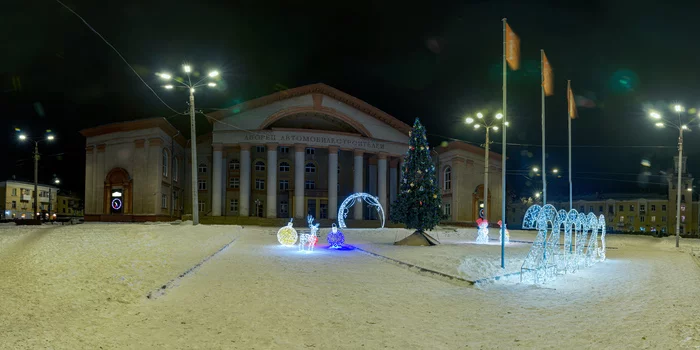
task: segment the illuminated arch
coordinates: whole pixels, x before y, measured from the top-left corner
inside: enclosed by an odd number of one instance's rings
[[[375,207],[381,219],[381,228],[384,228],[385,224],[385,217],[384,210],[379,202],[378,198],[367,193],[354,193],[348,197],[344,200],[339,208],[338,213],[338,224],[339,228],[347,228],[344,221],[347,216],[348,212],[348,207],[352,207],[358,199],[361,201],[363,200],[370,205]]]

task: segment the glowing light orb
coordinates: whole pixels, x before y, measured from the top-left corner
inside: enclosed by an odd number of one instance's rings
[[[287,226],[280,228],[277,233],[277,237],[280,244],[284,246],[293,246],[296,244],[298,237],[298,233],[293,227],[293,219],[291,219]]]
[[[335,224],[336,223],[332,224],[331,232],[329,233],[327,237],[327,241],[331,246],[331,248],[336,249],[337,249],[341,248],[344,242],[344,236],[342,232],[338,230]]]

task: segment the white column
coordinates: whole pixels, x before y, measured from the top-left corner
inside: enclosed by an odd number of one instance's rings
[[[338,203],[338,147],[334,146],[330,146],[328,149],[329,154],[328,157],[329,170],[328,171],[328,208],[329,212],[328,215],[329,219],[337,219]]]
[[[277,173],[278,169],[277,160],[277,143],[266,144],[267,148],[267,189],[266,218],[276,218],[277,210]]]
[[[387,157],[386,153],[379,153],[378,160],[378,181],[377,194],[380,203],[385,212],[388,212],[386,191],[387,165]]]
[[[294,182],[294,217],[300,219],[304,219],[304,190],[305,180],[304,178],[305,144],[294,144],[295,151]]]
[[[397,198],[398,190],[398,173],[397,168],[398,164],[398,160],[392,160],[390,164],[389,175],[390,179],[389,186],[390,200],[390,204],[394,203]]]
[[[354,179],[353,190],[355,193],[359,192],[363,192],[363,150],[354,150]],[[362,220],[362,213],[363,203],[359,201],[356,201],[353,217],[356,220]]]
[[[94,192],[95,188],[93,180],[93,157],[94,145],[87,145],[85,151],[86,149],[85,189],[84,214],[91,214],[95,213],[94,207],[93,205],[95,197]],[[19,206],[16,208],[19,209]]]
[[[240,146],[240,175],[239,206],[239,216],[249,216],[251,183],[250,181],[251,175],[250,144],[242,143]]]
[[[213,152],[212,179],[212,216],[221,216],[222,192],[223,192],[222,185],[222,154],[223,144],[212,144]]]

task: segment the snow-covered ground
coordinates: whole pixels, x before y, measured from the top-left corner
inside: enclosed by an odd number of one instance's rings
[[[422,273],[357,250],[329,250],[322,245],[310,254],[277,245],[274,229],[260,227],[116,224],[86,224],[77,226],[31,227],[0,226],[0,348],[17,349],[154,349],[365,349],[548,348],[672,349],[700,347],[700,268],[698,261],[700,242],[684,239],[678,251],[673,238],[608,235],[608,260],[543,286],[522,285],[511,279],[470,286]],[[500,270],[500,247],[497,240],[488,246],[473,245],[474,229],[442,229],[436,232],[444,244],[434,247],[394,247],[391,242],[411,232],[404,230],[346,230],[346,242],[373,253],[470,280],[518,271],[530,244],[515,242],[506,248],[506,271]],[[236,239],[234,243],[191,273],[179,279],[160,296],[148,300],[147,295]],[[512,231],[511,240],[533,241],[535,233]],[[328,229],[321,229],[324,239]]]

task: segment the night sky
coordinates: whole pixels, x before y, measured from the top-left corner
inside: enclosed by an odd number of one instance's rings
[[[602,192],[659,192],[665,179],[657,175],[671,167],[678,133],[670,128],[657,130],[646,115],[650,105],[669,115],[669,105],[677,101],[689,108],[700,108],[697,62],[700,53],[694,21],[700,6],[687,2],[681,7],[662,2],[642,1],[533,2],[483,1],[404,2],[392,1],[222,1],[218,2],[192,1],[65,1],[111,42],[166,102],[179,112],[187,109],[185,92],[164,91],[154,74],[162,69],[177,71],[185,60],[200,69],[218,68],[223,74],[222,88],[197,95],[197,109],[220,108],[287,88],[322,82],[361,99],[410,124],[417,116],[424,122],[434,146],[449,138],[483,143],[483,134],[463,124],[466,116],[480,111],[496,113],[501,103],[502,17],[506,17],[521,39],[523,60],[520,71],[509,73],[509,143],[509,181],[513,192],[528,195],[541,186],[537,180],[528,180],[522,171],[541,162],[539,49],[544,49],[554,69],[556,95],[547,98],[548,166],[560,168],[562,177],[549,184],[550,197],[567,194],[566,169],[566,131],[566,80],[570,78],[575,93],[594,101],[596,108],[579,108],[580,119],[574,120],[574,194]],[[0,67],[1,114],[0,145],[8,159],[0,170],[0,178],[32,179],[31,145],[17,142],[15,127],[36,136],[51,128],[57,135],[56,143],[41,145],[40,181],[47,182],[55,173],[69,189],[84,191],[84,140],[78,130],[107,123],[162,116],[188,134],[188,117],[173,115],[102,40],[55,0],[31,0],[6,3],[0,23],[4,50]],[[696,117],[686,141],[690,172],[700,173],[700,126]],[[212,129],[202,116],[197,124],[200,135]],[[651,167],[640,165],[646,159]],[[500,151],[500,142],[492,145]]]

